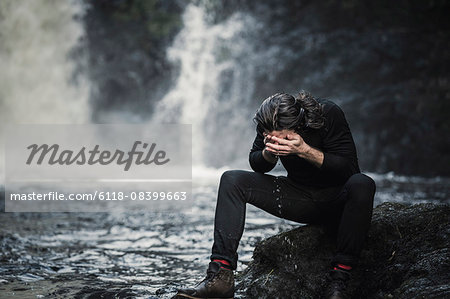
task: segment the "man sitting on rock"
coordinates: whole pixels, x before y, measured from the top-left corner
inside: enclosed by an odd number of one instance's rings
[[[221,176],[215,213],[214,241],[206,278],[192,288],[180,289],[175,298],[234,298],[234,278],[233,271],[237,266],[237,249],[244,230],[246,207],[247,202],[275,216],[301,223],[322,224],[334,231],[337,237],[337,247],[328,276],[324,294],[326,298],[344,298],[346,286],[350,276],[351,269],[355,266],[371,221],[375,184],[371,178],[360,173],[354,141],[343,112],[338,105],[328,100],[316,99],[306,92],[301,92],[297,99],[288,94],[278,93],[264,100],[254,116],[257,134],[249,155],[250,166],[255,171],[236,170],[226,171]],[[287,176],[276,176],[265,174],[274,168],[279,158],[287,172]]]

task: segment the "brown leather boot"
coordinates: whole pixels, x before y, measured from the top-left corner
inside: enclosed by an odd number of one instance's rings
[[[328,283],[324,294],[325,299],[344,299],[348,296],[346,291],[347,287],[347,283],[350,278],[350,273],[340,270],[336,269],[330,271],[327,278]]]
[[[193,288],[189,288],[179,289],[177,295],[172,299],[183,299],[187,298],[194,299],[207,298],[212,299],[221,298],[219,299],[227,298],[232,299],[234,296],[234,275],[232,270],[222,268],[220,262],[210,262],[207,271],[207,275],[205,279],[204,279]]]

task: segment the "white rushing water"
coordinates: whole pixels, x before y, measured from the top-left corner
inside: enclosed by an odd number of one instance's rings
[[[0,152],[0,177],[4,170],[3,164],[4,154],[3,149],[5,124],[68,124],[87,123],[90,118],[90,111],[88,103],[89,85],[86,79],[81,75],[77,77],[77,82],[72,82],[76,64],[69,56],[79,42],[84,33],[83,24],[75,18],[82,15],[84,11],[81,1],[49,1],[1,0],[0,5],[0,111],[1,124],[0,137],[2,146]]]
[[[179,75],[173,88],[155,107],[155,115],[151,122],[160,123],[181,123],[192,124],[193,140],[193,165],[206,165],[209,158],[215,159],[220,158],[226,161],[231,161],[236,150],[233,146],[226,142],[237,138],[227,138],[226,134],[241,134],[243,140],[250,140],[252,112],[244,107],[251,99],[254,87],[254,66],[252,62],[252,46],[246,39],[245,33],[249,26],[254,26],[255,22],[251,17],[238,14],[232,16],[224,22],[214,25],[208,24],[205,20],[205,12],[200,6],[188,5],[183,17],[184,27],[177,36],[167,53],[170,60],[179,66]],[[245,144],[243,148],[248,149],[249,144]]]

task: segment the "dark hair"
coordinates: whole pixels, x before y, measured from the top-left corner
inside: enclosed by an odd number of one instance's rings
[[[309,92],[301,91],[297,98],[285,93],[277,93],[265,99],[257,111],[253,119],[254,122],[265,130],[270,131],[277,131],[285,129],[289,130],[293,130],[299,133],[303,132],[306,128],[319,129],[324,125],[324,120],[322,106]]]

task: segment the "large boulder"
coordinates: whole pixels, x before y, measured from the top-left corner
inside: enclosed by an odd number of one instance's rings
[[[389,203],[384,203],[374,209],[371,228],[362,253],[359,266],[354,270],[349,288],[352,298],[450,298],[450,266],[449,243],[450,227],[449,223],[450,207],[446,205],[420,204],[411,206]],[[237,276],[237,285],[238,293],[245,298],[319,298],[325,282],[324,275],[329,268],[335,245],[334,240],[319,226],[308,225],[275,235],[257,244],[251,261],[247,269]]]

